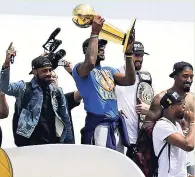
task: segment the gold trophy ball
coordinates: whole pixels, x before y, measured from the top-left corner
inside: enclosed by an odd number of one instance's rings
[[[95,11],[93,7],[87,4],[81,4],[77,6],[73,9],[72,16],[72,20],[78,27],[83,28],[89,28],[87,27],[91,26],[93,19],[94,19]]]

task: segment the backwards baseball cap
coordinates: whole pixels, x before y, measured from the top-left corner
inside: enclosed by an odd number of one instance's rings
[[[47,67],[51,67],[52,65],[52,64],[48,58],[41,56],[40,56],[32,60],[31,66],[32,64],[32,69],[35,69]],[[31,72],[28,74],[32,74],[32,70]]]
[[[83,53],[85,53],[85,48],[88,47],[90,38],[86,39],[83,43],[82,47],[83,49]],[[107,40],[101,39],[99,39],[98,42],[99,46],[101,44],[106,45],[107,44]]]
[[[135,41],[133,45],[133,49],[132,50],[134,54],[143,54],[150,55],[148,53],[144,52],[144,47],[142,43],[138,41]]]
[[[168,92],[161,98],[160,103],[163,109],[167,109],[170,105],[173,105],[177,103],[182,102],[183,99],[184,101],[184,97],[183,96],[179,96],[177,92],[170,91]]]
[[[189,63],[182,61],[180,62],[175,63],[173,67],[173,72],[168,76],[172,78],[176,75],[176,74],[186,69],[191,69],[193,72],[193,66]]]

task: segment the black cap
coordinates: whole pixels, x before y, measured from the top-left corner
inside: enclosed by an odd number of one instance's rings
[[[83,53],[85,53],[85,48],[88,47],[89,42],[90,38],[86,39],[83,43],[82,48],[83,46]],[[99,39],[98,42],[98,44],[101,44],[106,45],[107,44],[107,40],[101,39]]]
[[[178,96],[180,95],[176,92],[170,91],[168,92],[161,98],[160,103],[163,109],[167,109],[170,105],[174,105],[174,104],[182,101],[183,99],[184,101],[184,97],[182,96]]]
[[[40,56],[32,60],[31,66],[32,64],[32,69],[35,69],[47,67],[52,67],[52,64],[48,58],[41,56]],[[31,72],[28,74],[32,74],[32,70]]]
[[[144,47],[142,43],[138,41],[135,41],[133,45],[133,50],[132,48],[133,54],[143,54],[150,55],[144,51]]]
[[[193,66],[189,63],[182,61],[180,62],[175,63],[173,67],[173,72],[168,76],[172,78],[176,75],[176,74],[188,68],[192,70],[193,72]]]

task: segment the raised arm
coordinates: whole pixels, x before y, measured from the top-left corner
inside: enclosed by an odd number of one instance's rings
[[[135,69],[134,64],[132,60],[132,52],[133,44],[135,40],[135,30],[133,30],[132,39],[132,41],[128,44],[127,49],[125,53],[126,55],[125,54],[126,65],[125,74],[123,74],[119,72],[118,71],[115,75],[114,73],[114,78],[116,82],[117,85],[127,86],[132,85],[136,84],[135,83],[136,76],[135,73]]]
[[[7,118],[9,113],[9,108],[6,100],[5,95],[4,93],[0,91],[0,119]]]
[[[185,118],[189,123],[189,130],[188,134],[184,137],[184,136],[178,133],[174,133],[167,137],[166,140],[169,143],[182,149],[186,151],[192,151],[194,148],[194,113],[191,111],[187,111],[185,114]]]
[[[98,37],[103,25],[104,21],[104,19],[99,16],[95,16],[95,17],[92,24],[92,29],[91,36],[89,40],[89,45],[88,43],[87,51],[85,57],[85,61],[79,64],[77,68],[77,71],[80,77],[84,77],[89,75],[88,74],[92,71],[95,66],[97,58],[98,52]]]
[[[25,83],[22,81],[17,82],[13,83],[10,83],[10,64],[11,56],[15,56],[16,55],[16,51],[13,48],[11,43],[6,53],[6,58],[1,71],[0,84],[0,88],[3,92],[4,93],[8,95],[17,97],[21,94],[25,87]]]

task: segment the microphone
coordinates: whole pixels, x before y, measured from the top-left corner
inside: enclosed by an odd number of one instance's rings
[[[61,28],[56,28],[52,33],[48,39],[45,44],[44,43],[42,47],[46,50],[48,50],[46,47],[46,43],[47,45],[49,41],[54,40],[55,40],[55,38],[61,30]]]
[[[10,60],[11,64],[15,63],[14,62],[14,56],[12,54]]]
[[[14,62],[15,55],[11,55],[10,59],[10,63],[13,64]],[[11,51],[15,51],[13,46],[12,46],[8,49]]]
[[[50,36],[48,40],[49,41],[55,38],[61,30],[61,28],[57,28],[57,30],[56,28]]]

